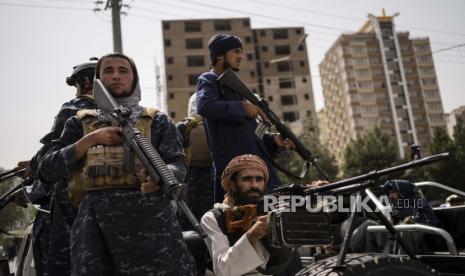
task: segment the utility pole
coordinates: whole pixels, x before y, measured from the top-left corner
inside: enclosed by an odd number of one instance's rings
[[[120,14],[127,15],[127,11],[122,11],[122,8],[130,9],[130,6],[126,4],[123,4],[123,0],[107,0],[105,4],[104,10],[109,10],[111,7],[112,21],[113,40],[114,52],[123,53],[122,44],[121,23]],[[100,7],[104,2],[100,0],[95,1],[96,7],[93,12],[103,11]]]
[[[114,52],[116,52],[123,53],[122,46],[121,26],[120,17],[121,4],[121,0],[108,0],[107,3],[107,7],[110,1],[111,1],[112,16],[112,20],[113,38]]]

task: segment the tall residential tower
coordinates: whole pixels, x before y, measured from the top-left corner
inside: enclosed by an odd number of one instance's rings
[[[342,34],[326,54],[320,66],[320,71],[326,110],[327,132],[330,139],[326,141],[339,163],[343,163],[343,153],[350,140],[361,136],[369,130],[378,127],[390,134],[397,143],[399,156],[402,158],[408,154],[408,146],[415,143],[425,146],[429,143],[435,127],[445,127],[444,113],[435,71],[429,38],[410,38],[408,32],[396,32],[393,17],[384,15],[379,17],[369,15],[369,19],[356,34]]]

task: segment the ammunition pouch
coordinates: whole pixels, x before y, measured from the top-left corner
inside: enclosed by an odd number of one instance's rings
[[[82,169],[73,173],[69,182],[69,193],[71,202],[75,205],[78,206],[84,195],[89,191],[107,189],[136,189],[140,186],[140,182],[137,173],[144,168],[142,162],[137,158],[133,152],[128,150],[121,145],[115,146],[99,145],[88,149]],[[76,114],[82,123],[84,136],[100,128],[110,126],[110,124],[97,121],[97,112],[94,110],[81,110]],[[134,126],[141,131],[150,142],[151,126],[152,122],[158,110],[146,108],[141,114],[139,119]]]

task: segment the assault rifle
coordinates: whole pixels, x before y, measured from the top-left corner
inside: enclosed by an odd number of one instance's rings
[[[317,170],[322,178],[326,180],[330,180],[326,173],[322,170],[316,162],[316,156],[313,155],[312,152],[304,146],[297,137],[287,126],[283,124],[278,116],[270,109],[267,101],[262,98],[257,98],[254,94],[231,69],[227,69],[218,79],[221,83],[230,88],[242,97],[258,107],[265,113],[271,123],[271,125],[265,122],[269,128],[272,124],[275,126],[277,131],[281,134],[284,139],[286,138],[290,140],[294,143],[296,152],[303,158],[307,164],[312,164]]]
[[[191,211],[182,198],[182,192],[185,185],[181,184],[175,177],[173,173],[167,166],[159,154],[148,140],[144,136],[140,130],[130,124],[129,120],[131,111],[125,107],[117,103],[99,79],[94,79],[94,96],[96,105],[107,112],[110,113],[114,120],[122,129],[123,143],[127,151],[131,150],[135,153],[149,173],[153,180],[159,184],[162,191],[169,199],[174,200],[181,209],[194,228],[201,236],[205,236],[205,234],[196,218],[194,216]]]
[[[16,167],[13,169],[9,170],[2,173],[0,173],[0,183],[7,182],[7,181],[16,177],[22,177],[24,176],[26,172],[26,168]],[[9,190],[1,196],[0,197],[0,209],[1,209],[7,205],[21,189],[23,185],[19,184]]]
[[[21,183],[11,188],[6,192],[0,196],[0,209],[1,209],[11,202],[18,193],[22,192],[22,189],[26,186],[32,185],[34,179],[31,177],[31,173],[28,167],[30,161],[22,161],[18,163],[18,166],[10,170],[4,172],[0,174],[0,183],[6,182],[16,177],[21,177]]]

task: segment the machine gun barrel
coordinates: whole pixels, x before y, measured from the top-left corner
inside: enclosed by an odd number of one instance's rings
[[[315,188],[309,188],[304,191],[308,194],[318,193],[322,193],[348,186],[355,184],[361,183],[366,181],[373,180],[382,176],[387,175],[398,172],[417,167],[426,165],[447,159],[450,157],[450,153],[446,152],[415,160],[410,162],[377,171],[376,170],[363,175],[361,175],[351,178],[335,182],[322,186]]]

